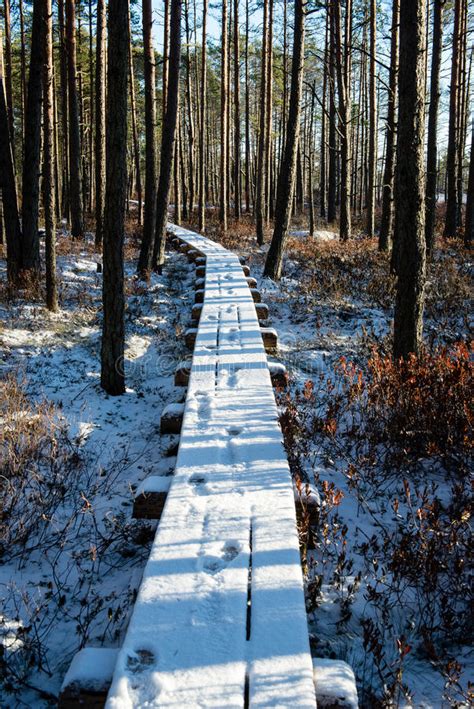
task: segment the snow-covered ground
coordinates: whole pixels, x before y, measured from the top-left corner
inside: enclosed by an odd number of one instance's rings
[[[101,279],[93,252],[64,240],[60,252],[74,255],[60,256],[61,312],[50,316],[40,302],[0,301],[0,374],[14,372],[23,380],[33,401],[44,398],[55,404],[55,420],[65,428],[63,444],[69,452],[65,493],[31,539],[7,549],[0,561],[0,633],[7,650],[0,662],[8,681],[0,692],[0,707],[51,707],[75,651],[86,644],[119,648],[154,535],[154,523],[131,521],[133,491],[147,475],[168,475],[174,468],[175,458],[166,455],[171,440],[159,434],[160,414],[166,404],[178,401],[183,392],[173,386],[174,367],[183,355],[181,336],[190,313],[191,270],[182,256],[170,254],[164,279],[153,276],[148,286],[134,279],[132,262],[127,263],[127,394],[122,397],[108,397],[99,386]],[[368,617],[385,623],[384,649],[389,661],[385,676],[390,677],[401,665],[403,682],[413,695],[412,704],[400,696],[398,706],[432,708],[456,706],[443,698],[446,681],[432,659],[423,654],[409,634],[410,616],[401,599],[380,619],[370,610],[369,585],[380,591],[386,581],[378,568],[368,574],[363,546],[370,540],[382,539],[398,532],[406,511],[403,504],[403,467],[400,476],[361,503],[348,477],[343,448],[335,437],[332,449],[316,438],[309,441],[303,469],[322,495],[331,548],[309,551],[309,580],[321,584],[318,593],[307,593],[318,602],[309,611],[311,642],[314,655],[348,661],[356,673],[364,707],[375,706],[366,689],[372,685],[380,693],[381,681],[364,641],[361,618]],[[280,285],[258,280],[263,299],[270,307],[270,322],[279,332],[280,358],[290,370],[292,395],[311,380],[317,397],[321,382],[334,381],[334,368],[341,356],[362,363],[372,342],[386,340],[391,328],[391,309],[378,299],[362,277],[360,291],[336,298],[334,292],[313,294],[307,283],[309,271],[290,258]],[[441,331],[448,342],[467,334],[468,320],[463,312],[454,320],[444,311],[445,293],[440,291],[439,307],[431,306],[426,332],[436,338]],[[464,690],[473,670],[472,650],[464,645],[446,648],[446,657],[455,657],[463,666],[459,684]],[[252,276],[260,277],[264,252],[250,247]],[[443,477],[437,476],[438,496],[445,499],[451,490]],[[448,692],[462,701],[455,682]],[[339,270],[344,275],[349,266],[341,256]],[[293,235],[308,243],[304,233]],[[339,577],[336,583],[334,571],[339,563]],[[315,245],[331,240],[324,235]]]
[[[60,252],[75,251],[74,255],[58,257],[58,266],[61,285],[60,312],[51,316],[40,302],[0,302],[0,375],[13,372],[24,382],[33,401],[45,399],[55,404],[55,423],[64,430],[65,444],[74,456],[74,471],[69,464],[64,468],[66,491],[49,518],[42,520],[37,535],[7,549],[0,561],[0,634],[5,645],[5,678],[0,689],[0,706],[51,706],[74,653],[84,644],[119,646],[154,534],[154,523],[131,520],[133,491],[148,474],[167,475],[173,470],[175,458],[165,456],[171,437],[159,435],[160,414],[164,406],[183,394],[173,383],[174,370],[183,350],[181,334],[189,316],[190,270],[183,258],[171,254],[165,278],[152,277],[149,285],[135,279],[132,262],[126,263],[126,395],[110,398],[100,387],[101,274],[97,273],[97,259],[91,248],[74,245],[65,238],[60,238]]]
[[[376,568],[383,556],[381,550],[385,541],[400,534],[403,519],[410,516],[405,499],[403,478],[409,478],[414,506],[417,491],[433,483],[437,499],[448,500],[451,494],[451,481],[428,466],[428,479],[419,478],[402,464],[398,478],[385,480],[379,489],[368,489],[364,501],[347,473],[350,460],[343,442],[335,436],[332,443],[315,433],[302,443],[302,454],[298,462],[311,484],[315,484],[323,499],[317,548],[308,552],[308,605],[312,650],[316,656],[345,660],[354,668],[358,681],[361,706],[378,706],[368,690],[373,687],[378,697],[400,667],[400,684],[407,687],[406,697],[399,690],[392,706],[431,709],[452,706],[468,706],[463,697],[474,670],[470,632],[466,631],[465,643],[446,646],[443,662],[455,657],[462,667],[458,686],[455,682],[448,688],[439,663],[424,650],[416,629],[418,625],[416,592],[408,588],[400,591],[393,607],[384,609],[371,602],[376,594],[390,588],[390,572]],[[303,414],[311,416],[326,405],[328,382],[336,383],[335,369],[341,357],[359,364],[365,361],[372,344],[387,341],[391,330],[392,309],[369,301],[367,291],[370,269],[361,277],[359,292],[311,296],[306,285],[311,277],[311,268],[287,257],[283,279],[277,284],[260,277],[266,247],[249,249],[253,275],[259,282],[263,302],[270,304],[270,324],[279,330],[279,356],[289,369],[292,397],[298,396]],[[469,338],[468,317],[448,318],[441,329],[430,306],[425,329],[438,341],[450,341],[451,332]],[[380,674],[368,647],[380,639],[383,658]],[[369,618],[384,629],[380,637],[367,626],[365,641],[362,623]],[[285,411],[288,401],[283,394],[281,401],[281,412]],[[379,562],[369,543],[376,549],[380,541]],[[305,233],[294,233],[303,243],[307,241]],[[367,558],[372,555],[374,567],[367,569]],[[316,239],[314,249],[320,248]]]

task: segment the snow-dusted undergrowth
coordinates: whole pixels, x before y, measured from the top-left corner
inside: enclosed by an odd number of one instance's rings
[[[3,647],[0,664],[3,676],[0,703],[3,707],[53,705],[72,655],[84,644],[119,646],[154,534],[154,523],[131,520],[133,491],[149,473],[167,475],[174,469],[174,458],[163,455],[169,442],[158,433],[162,406],[179,396],[173,384],[174,369],[180,355],[182,318],[188,316],[188,268],[183,259],[171,255],[166,277],[146,284],[135,280],[133,262],[126,262],[126,395],[111,398],[100,389],[101,279],[93,250],[62,237],[59,243],[60,253],[74,252],[57,260],[61,285],[60,313],[51,316],[40,302],[5,298],[0,304],[1,432],[0,449],[2,511],[0,549],[0,633]]]

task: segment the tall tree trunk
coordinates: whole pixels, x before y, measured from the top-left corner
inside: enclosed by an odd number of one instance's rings
[[[106,93],[105,89],[106,39],[106,13],[105,0],[98,0],[97,7],[96,34],[96,75],[95,98],[95,203],[96,228],[95,239],[96,246],[100,246],[103,239],[103,229],[105,182],[105,111]]]
[[[342,45],[341,26],[341,15],[340,4],[333,5],[332,13],[334,26],[333,30],[336,42],[336,59],[338,86],[340,123],[341,165],[341,172],[340,221],[340,240],[347,241],[351,235],[350,181],[351,177],[350,167],[351,159],[351,133],[352,107],[350,93],[351,84],[349,66],[350,68],[349,58],[351,42],[351,29],[352,4],[351,0],[347,0],[346,7],[346,27],[344,49]]]
[[[40,161],[41,138],[42,71],[43,60],[44,10],[44,0],[38,0],[33,6],[33,21],[31,37],[31,50],[27,100],[25,116],[25,139],[22,190],[23,194],[22,205],[22,224],[21,269],[39,274],[40,264],[40,256],[38,232]]]
[[[328,136],[329,150],[327,212],[327,219],[328,223],[333,223],[336,219],[336,203],[337,181],[337,155],[336,132],[336,103],[335,99],[336,89],[336,63],[335,59],[336,47],[335,37],[333,23],[330,23],[329,30],[329,53],[328,60],[329,102],[329,127]]]
[[[143,206],[141,173],[140,160],[140,153],[136,104],[135,89],[135,79],[133,59],[133,52],[131,26],[130,17],[129,19],[129,72],[130,94],[130,104],[132,123],[132,129],[133,149],[135,169],[135,183],[138,201],[138,224],[142,224],[142,210]]]
[[[27,95],[26,64],[26,57],[25,38],[24,23],[23,0],[19,0],[20,33],[20,54],[21,76],[21,107],[22,129],[22,149],[24,152],[26,110],[27,100]],[[24,161],[24,153],[23,151],[22,156]]]
[[[425,235],[427,253],[430,258],[433,251],[435,238],[438,169],[437,164],[438,160],[437,151],[437,128],[440,93],[440,72],[442,53],[443,27],[443,12],[446,0],[434,0],[433,11],[433,35],[429,109],[428,126],[427,165]]]
[[[66,0],[66,39],[67,49],[69,116],[69,193],[71,217],[71,233],[74,238],[82,238],[84,233],[83,216],[81,163],[81,149],[79,115],[79,107],[77,89],[76,52],[75,11],[75,0]]]
[[[257,243],[261,245],[264,243],[265,188],[266,180],[265,172],[266,164],[265,158],[266,130],[266,110],[267,90],[266,86],[267,74],[267,66],[268,52],[267,48],[268,40],[268,4],[269,0],[264,0],[264,10],[262,34],[261,86],[260,89],[260,102],[259,125],[257,169],[256,200],[255,210]]]
[[[406,357],[411,353],[419,353],[422,342],[426,252],[425,248],[424,161],[424,104],[426,33],[425,24],[426,0],[400,0],[400,57],[398,142],[397,149],[395,229],[396,233],[397,257],[395,262],[397,285],[394,319],[394,339],[393,352],[395,358]]]
[[[234,0],[234,212],[237,219],[241,217],[241,158],[240,145],[241,141],[240,124],[240,73],[239,40],[239,0]]]
[[[62,183],[61,206],[62,216],[69,220],[70,211],[69,202],[69,138],[68,115],[68,88],[67,55],[65,25],[65,13],[64,0],[58,0],[58,23],[59,45],[60,77],[61,115],[62,147]]]
[[[48,309],[54,313],[58,308],[57,280],[56,273],[55,217],[54,195],[55,191],[54,170],[54,116],[53,93],[53,36],[51,0],[44,0],[44,43],[43,84],[43,178],[42,182],[45,229],[46,294],[46,304]]]
[[[329,49],[329,13],[326,13],[326,19],[325,42],[323,72],[323,88],[322,101],[321,124],[321,142],[320,165],[320,217],[326,218],[326,174],[327,170],[326,166],[327,152],[326,107],[327,109],[327,83],[328,71]],[[313,93],[314,96],[314,88]]]
[[[398,39],[399,17],[399,0],[393,0],[392,13],[391,40],[391,55],[388,99],[387,122],[386,148],[382,200],[382,213],[379,240],[379,251],[388,251],[391,245],[393,222],[393,193],[395,169],[396,119],[396,97],[398,78]]]
[[[155,133],[156,117],[155,92],[155,59],[152,36],[152,0],[142,0],[142,13],[144,56],[145,102],[145,138],[146,142],[145,171],[145,199],[143,235],[137,270],[138,274],[145,278],[150,267],[150,260],[156,220],[156,137]]]
[[[6,99],[4,79],[3,62],[2,31],[0,26],[0,187],[2,195],[4,225],[5,229],[7,252],[7,275],[8,281],[12,286],[16,282],[20,266],[20,247],[21,233],[17,197],[12,147],[10,137],[7,99]]]
[[[271,179],[271,162],[272,140],[272,114],[273,92],[273,14],[274,0],[268,0],[268,25],[267,56],[266,69],[267,73],[266,86],[265,117],[265,146],[264,150],[265,170],[265,188],[264,209],[265,219],[268,224],[272,211],[271,203],[273,202],[272,196]]]
[[[188,117],[188,131],[189,153],[189,212],[193,214],[195,199],[195,164],[194,160],[195,154],[195,126],[192,103],[192,91],[191,64],[190,49],[191,37],[189,23],[188,4],[189,0],[184,0],[185,14],[184,12],[185,21],[186,43],[186,97]]]
[[[295,0],[294,40],[293,49],[291,81],[290,98],[284,157],[279,175],[275,215],[275,225],[272,239],[265,264],[264,275],[277,281],[281,276],[284,250],[288,234],[291,209],[296,173],[297,151],[299,138],[304,59],[305,9],[305,0]]]
[[[250,177],[251,173],[250,164],[251,155],[250,140],[250,97],[249,72],[249,0],[246,0],[246,20],[245,43],[245,190],[246,212],[250,213]]]
[[[220,130],[220,186],[219,215],[222,231],[227,231],[227,176],[228,170],[227,137],[228,128],[227,119],[227,105],[228,97],[227,93],[228,71],[227,25],[228,24],[227,9],[227,0],[222,0],[221,50],[221,75]]]
[[[459,63],[458,86],[458,95],[457,114],[458,118],[457,131],[457,149],[458,153],[457,160],[457,176],[456,174],[457,185],[456,224],[461,227],[462,219],[462,210],[464,186],[463,176],[464,170],[464,161],[466,138],[467,116],[467,106],[466,104],[469,84],[467,81],[467,12],[467,0],[462,0],[459,42]]]
[[[12,81],[12,58],[11,33],[10,0],[4,0],[4,13],[5,35],[5,88],[8,111],[9,126],[12,149],[14,152],[14,117],[13,104]]]
[[[103,319],[101,361],[101,385],[109,395],[119,395],[125,393],[124,354],[125,324],[124,319],[125,306],[123,254],[125,209],[127,182],[127,121],[128,63],[129,41],[128,35],[129,17],[129,0],[115,0],[109,5],[108,16],[108,59],[107,63],[108,81],[106,125],[106,190],[104,214],[103,259]]]
[[[449,119],[447,163],[447,181],[446,212],[444,234],[445,238],[455,237],[457,233],[457,203],[458,199],[457,190],[458,124],[458,108],[460,41],[461,8],[461,0],[455,0],[454,30],[453,30],[452,53]]]
[[[206,43],[207,35],[206,31],[208,0],[203,0],[203,14],[202,37],[201,62],[200,109],[201,107],[200,124],[199,166],[199,206],[198,213],[199,231],[202,232],[205,228],[205,208],[206,194],[205,171],[205,164],[206,146],[205,135],[207,107],[206,105],[207,95],[206,87],[207,81],[207,62]]]
[[[164,16],[163,39],[163,57],[162,80],[162,116],[166,116],[166,107],[168,84],[169,62],[169,39],[170,27],[169,4],[169,0],[164,0]]]
[[[370,0],[370,66],[369,73],[370,77],[369,94],[369,146],[368,161],[369,165],[368,176],[367,215],[367,232],[369,237],[373,237],[375,228],[375,187],[377,160],[377,106],[376,81],[376,0]]]
[[[474,117],[472,120],[472,133],[471,144],[470,161],[467,194],[464,236],[464,244],[466,248],[471,248],[474,238]]]
[[[179,75],[181,44],[181,0],[170,0],[171,5],[170,20],[170,43],[169,66],[168,89],[166,105],[166,113],[164,117],[161,150],[159,183],[157,194],[156,217],[156,228],[153,258],[153,266],[160,274],[164,261],[166,230],[172,165],[177,123],[179,87]]]
[[[178,100],[178,108],[177,123],[175,135],[174,158],[173,174],[174,182],[174,218],[175,224],[180,225],[181,223],[181,196],[180,192],[179,169],[180,136],[180,127],[179,104]]]

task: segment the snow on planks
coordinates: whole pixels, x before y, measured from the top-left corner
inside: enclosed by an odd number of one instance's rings
[[[205,294],[193,356],[175,473],[117,665],[106,705],[109,709],[132,707],[316,707],[292,484],[283,444],[268,366],[254,302],[239,259],[221,246],[192,232],[169,224],[169,232],[206,257]]]

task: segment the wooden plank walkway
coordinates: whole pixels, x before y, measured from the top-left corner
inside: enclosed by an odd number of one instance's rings
[[[106,706],[110,709],[130,707],[316,707],[291,476],[283,446],[276,405],[254,301],[238,257],[203,236],[169,224],[169,231],[206,257],[205,292],[193,356],[175,473],[115,671]]]

